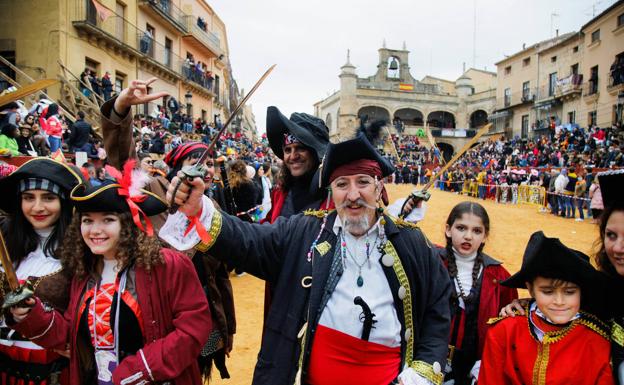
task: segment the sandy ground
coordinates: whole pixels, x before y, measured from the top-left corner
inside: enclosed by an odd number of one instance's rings
[[[567,246],[580,250],[591,255],[592,246],[598,235],[598,228],[587,221],[579,223],[569,219],[557,218],[549,214],[538,212],[538,207],[530,205],[503,205],[488,201],[480,201],[488,212],[491,222],[491,231],[484,252],[503,262],[511,274],[519,270],[524,249],[531,234],[538,230],[544,231],[547,236],[560,238]],[[250,385],[257,354],[259,350],[262,322],[264,282],[249,275],[239,277],[233,276],[232,280],[235,296],[238,328],[234,341],[234,348],[227,363],[231,376],[230,380],[221,380],[215,370],[211,384]],[[429,202],[426,218],[419,224],[429,239],[438,244],[444,244],[444,225],[451,208],[461,201],[474,199],[452,193],[435,190]],[[388,185],[388,191],[391,201],[407,195],[414,187],[410,185]]]

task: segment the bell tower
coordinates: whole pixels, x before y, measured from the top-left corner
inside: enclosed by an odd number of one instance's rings
[[[355,71],[355,66],[350,61],[350,52],[348,49],[347,54],[347,62],[341,67],[340,80],[341,84],[340,93],[340,105],[338,115],[338,122],[337,126],[339,135],[343,137],[342,133],[352,132],[358,124],[357,119],[358,104],[356,92],[357,90],[357,75]]]

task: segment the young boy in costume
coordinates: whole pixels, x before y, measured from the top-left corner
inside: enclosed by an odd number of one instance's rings
[[[589,384],[612,385],[614,381],[610,365],[610,352],[608,327],[594,316],[581,310],[591,303],[590,298],[601,276],[591,265],[587,256],[580,252],[568,248],[555,238],[548,238],[540,231],[532,235],[525,251],[521,270],[501,283],[505,286],[528,289],[532,297],[524,316],[490,320],[492,326],[487,335],[478,381],[479,385],[500,385],[541,384],[554,385]]]

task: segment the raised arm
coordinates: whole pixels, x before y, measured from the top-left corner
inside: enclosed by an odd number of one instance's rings
[[[156,100],[168,95],[166,91],[148,94],[148,87],[158,79],[152,78],[146,81],[142,80],[133,80],[128,88],[123,89],[117,97],[110,100],[103,104],[101,108],[102,127],[104,147],[107,153],[109,163],[116,168],[121,169],[126,160],[136,157],[135,144],[133,139],[131,106],[143,104]]]

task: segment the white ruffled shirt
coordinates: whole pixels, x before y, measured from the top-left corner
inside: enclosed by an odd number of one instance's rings
[[[368,231],[367,235],[357,238],[343,229],[340,217],[336,217],[333,230],[337,236],[342,228],[348,251],[344,261],[343,272],[333,292],[321,314],[319,324],[360,339],[364,328],[360,316],[362,308],[354,303],[354,298],[359,296],[365,301],[376,316],[377,323],[371,331],[369,341],[390,347],[401,346],[401,327],[394,304],[392,293],[380,261],[381,255],[377,249],[379,238],[379,221]],[[353,259],[354,257],[360,264],[364,263],[361,269],[361,274],[364,284],[360,287],[356,285],[360,270]],[[370,244],[370,268],[366,258],[366,240],[367,236]]]

